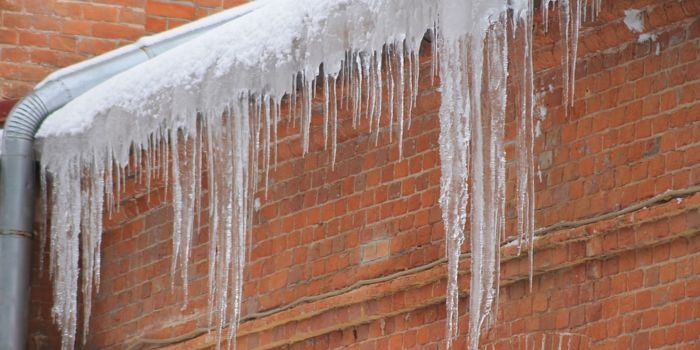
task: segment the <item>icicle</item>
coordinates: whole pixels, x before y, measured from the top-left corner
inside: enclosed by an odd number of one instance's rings
[[[362,65],[359,53],[354,53],[354,65],[356,69],[357,73],[357,77],[355,80],[353,91],[354,96],[353,97],[354,104],[353,107],[353,113],[352,124],[354,128],[358,125],[362,107],[361,105],[362,101],[362,87],[364,86],[363,79],[362,69]]]
[[[304,79],[304,97],[305,99],[303,103],[303,119],[302,126],[303,130],[302,134],[303,142],[303,154],[306,155],[309,150],[310,132],[310,128],[312,116],[313,101],[313,97],[315,89],[315,81],[311,77],[307,77],[308,72],[305,72],[303,79]]]
[[[371,134],[373,131],[373,123],[375,119],[376,107],[378,98],[381,99],[381,95],[378,95],[378,86],[379,82],[377,76],[377,53],[373,52],[370,58],[370,66],[371,88],[371,97],[370,108],[368,116],[369,122],[369,133]]]
[[[430,30],[431,34],[432,32],[431,49],[432,58],[431,63],[431,76],[430,74],[431,81],[431,85],[434,85],[435,81],[435,77],[440,70],[439,65],[441,59],[440,52],[443,48],[438,46],[441,39],[439,35],[438,24],[437,18]]]
[[[557,0],[542,0],[541,9],[544,23],[545,31],[546,32],[548,31],[549,27],[549,10],[550,4],[552,4]]]
[[[61,348],[65,350],[74,348],[77,326],[77,301],[79,268],[78,267],[80,239],[78,233],[80,229],[82,192],[80,186],[82,176],[78,162],[68,162],[55,175],[51,196],[52,210],[51,237],[51,252],[50,271],[54,281],[54,287],[53,291],[54,303],[52,310],[52,315],[61,332]]]
[[[274,167],[277,167],[278,159],[278,129],[281,117],[281,108],[280,101],[275,100],[273,103],[274,111],[274,123],[273,132],[274,154]]]
[[[196,132],[194,136],[193,165],[194,170],[191,185],[194,189],[193,198],[193,204],[194,218],[192,236],[193,240],[194,235],[198,233],[201,226],[201,209],[202,205],[201,201],[202,195],[202,183],[201,178],[204,170],[202,156],[203,158],[203,134],[204,122],[202,118],[198,115],[195,126],[195,130]],[[185,263],[185,264],[189,264],[189,258]],[[186,282],[189,279],[185,279]]]
[[[329,76],[324,76],[324,97],[323,120],[323,130],[324,144],[324,148],[327,149],[328,143],[328,134],[329,112],[330,95],[329,86]]]
[[[408,129],[410,129],[412,124],[413,109],[415,106],[419,89],[418,81],[419,83],[420,65],[420,59],[417,52],[412,51],[409,55],[410,60],[409,65],[409,89],[410,87],[409,96],[408,125]]]
[[[564,105],[566,109],[573,106],[574,102],[576,62],[578,44],[579,30],[581,22],[581,0],[561,0],[559,13],[560,17],[560,24],[562,36],[562,48],[564,53],[562,59],[564,98]]]
[[[333,79],[332,86],[332,97],[333,101],[332,122],[333,127],[332,134],[332,157],[331,164],[333,171],[335,168],[336,157],[337,149],[337,141],[338,119],[337,93],[336,88],[337,82]]]
[[[517,123],[518,127],[517,136],[517,158],[516,162],[517,172],[517,193],[516,197],[517,227],[519,245],[518,246],[519,254],[523,247],[527,247],[528,251],[530,274],[529,272],[530,287],[532,287],[532,269],[534,225],[534,211],[535,207],[534,198],[534,126],[535,102],[532,36],[532,14],[533,6],[531,1],[527,9],[514,15],[517,22],[522,30],[520,41],[522,45],[523,57],[523,64],[515,67],[522,67],[520,84],[518,92],[520,103]],[[517,23],[514,32],[518,32]]]
[[[448,262],[447,317],[447,332],[448,348],[457,334],[458,304],[459,293],[457,281],[459,257],[464,237],[464,226],[466,222],[467,180],[472,177],[470,196],[471,200],[471,275],[469,305],[469,349],[478,349],[481,328],[489,320],[494,321],[496,299],[498,295],[499,259],[499,245],[504,229],[503,214],[505,210],[505,171],[504,128],[507,67],[506,62],[507,52],[505,27],[507,20],[504,15],[489,18],[488,29],[464,35],[451,26],[464,22],[459,10],[470,11],[469,5],[462,8],[452,3],[457,8],[447,7],[441,11],[441,29],[447,27],[448,31],[438,34],[442,99],[440,111],[440,148],[442,172],[440,201],[446,233],[446,243]],[[482,84],[488,89],[482,91]]]
[[[161,140],[163,140],[163,144],[161,147],[162,152],[161,157],[161,168],[163,172],[164,176],[164,197],[167,198],[170,185],[170,153],[170,149],[169,145],[171,141],[169,137],[169,133],[166,129],[161,129]]]
[[[560,350],[562,350],[563,342],[563,334],[560,333],[558,339],[558,345],[557,349]]]
[[[206,123],[207,143],[208,191],[209,189],[209,214],[210,224],[208,260],[208,305],[217,306],[217,300],[216,298],[219,293],[217,268],[219,243],[221,235],[220,230],[221,207],[219,200],[222,196],[223,190],[219,186],[222,177],[214,174],[219,174],[220,168],[220,154],[227,146],[223,139],[222,134],[223,127],[222,122],[223,117],[215,115],[209,117]],[[209,307],[208,318],[208,323],[210,326],[214,324],[214,307]],[[213,148],[215,144],[221,146]]]
[[[202,170],[198,167],[199,161],[198,146],[197,144],[198,132],[195,125],[195,129],[191,131],[195,134],[189,139],[194,141],[193,149],[191,153],[185,152],[186,159],[184,163],[186,167],[184,170],[187,175],[183,180],[183,185],[187,186],[184,196],[186,206],[183,220],[185,232],[181,246],[183,247],[180,264],[182,270],[181,277],[183,285],[183,291],[184,303],[183,308],[187,306],[189,298],[189,265],[192,248],[192,242],[195,230],[195,218],[197,203],[197,198],[199,184],[197,183],[198,175]]]
[[[371,72],[371,58],[367,53],[362,53],[361,55],[362,73],[364,77],[365,84],[363,88],[365,96],[364,97],[364,114],[367,119],[371,120],[370,114],[370,110],[371,88],[372,87],[371,80],[372,76],[370,72]],[[353,126],[357,129],[358,124]]]
[[[172,231],[173,255],[175,257],[179,257],[171,260],[171,289],[175,289],[175,276],[177,265],[179,258],[183,234],[182,230],[184,210],[183,205],[183,198],[181,178],[181,168],[179,164],[179,139],[178,130],[174,129],[170,134],[170,146],[172,150],[172,158],[173,186],[172,190],[173,194],[173,227]]]
[[[40,206],[39,217],[43,218],[47,218],[50,212],[49,209],[49,194],[48,181],[46,172],[41,171],[39,176],[40,186],[39,190],[40,192]],[[45,262],[44,257],[47,251],[46,250],[47,240],[49,236],[49,229],[47,220],[41,220],[39,232],[39,271],[41,276],[43,276],[44,270],[44,264]]]
[[[297,112],[297,97],[298,99],[297,92],[298,88],[297,83],[300,74],[297,72],[295,72],[292,77],[291,90],[291,95],[290,99],[291,103],[290,110],[290,118],[292,122],[292,126],[296,126]]]
[[[377,60],[376,77],[378,83],[377,116],[375,124],[376,125],[375,138],[375,146],[378,145],[381,119],[382,111],[383,89],[383,79],[382,75],[383,71],[383,63],[382,65],[383,57],[383,53],[384,52],[380,51],[376,53],[375,52]]]
[[[387,106],[389,110],[389,126],[388,128],[389,142],[393,142],[394,119],[395,103],[396,88],[394,78],[394,74],[393,59],[396,53],[397,52],[393,51],[397,49],[389,47],[391,48],[387,52],[387,79],[389,83],[389,93],[388,91],[389,99],[389,105]]]
[[[503,13],[501,18],[489,33],[488,37],[489,51],[489,74],[488,81],[489,90],[488,95],[490,99],[488,103],[491,124],[490,141],[490,163],[492,176],[491,193],[492,202],[491,207],[492,235],[494,251],[495,258],[493,264],[494,273],[493,282],[493,309],[489,311],[491,318],[491,325],[495,324],[499,295],[500,267],[500,243],[505,237],[506,178],[505,126],[507,94],[506,90],[508,71],[508,53],[506,24],[508,19]]]
[[[154,176],[153,171],[153,150],[154,146],[152,140],[152,136],[148,138],[148,145],[146,149],[145,169],[146,175],[145,174],[147,203],[151,204],[150,203],[151,197],[151,178]]]
[[[271,142],[273,141],[271,138],[272,128],[271,111],[270,96],[265,94],[264,99],[264,104],[263,104],[265,116],[265,129],[263,146],[264,148],[264,177],[265,195],[267,196],[268,191],[269,187],[269,174],[271,158]]]
[[[340,103],[341,108],[345,108],[347,105],[347,99],[349,94],[348,91],[348,75],[351,70],[348,66],[348,62],[350,62],[349,56],[349,52],[345,50],[344,54],[345,56],[343,61],[341,64],[341,71],[340,69],[341,77],[341,105]]]
[[[404,103],[405,97],[405,79],[404,42],[400,42],[402,43],[397,44],[397,54],[399,63],[398,72],[399,76],[398,93],[398,128],[399,133],[398,137],[399,159],[403,159],[403,143],[404,121],[404,117],[405,107]]]
[[[467,187],[471,134],[471,128],[469,123],[470,95],[466,87],[466,78],[463,73],[467,68],[467,45],[463,42],[443,42],[441,49],[446,60],[440,65],[440,74],[443,86],[442,102],[439,113],[440,121],[440,133],[439,138],[441,165],[441,172],[440,203],[445,230],[446,252],[448,263],[447,310],[447,339],[448,349],[457,335],[459,291],[457,281],[461,247],[465,239],[464,230],[467,215],[466,210],[468,199]]]

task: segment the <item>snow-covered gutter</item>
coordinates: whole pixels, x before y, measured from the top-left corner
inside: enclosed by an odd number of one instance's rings
[[[30,293],[30,261],[33,232],[36,174],[34,147],[35,134],[46,117],[80,95],[106,80],[229,21],[244,15],[267,4],[268,0],[258,0],[161,34],[143,38],[135,43],[53,73],[36,86],[34,90],[17,104],[10,113],[5,126],[4,133],[0,131],[0,216],[0,292],[0,349],[25,349],[27,345],[28,302]]]

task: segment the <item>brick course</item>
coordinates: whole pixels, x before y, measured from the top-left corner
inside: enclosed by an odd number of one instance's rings
[[[516,257],[514,247],[503,248],[502,283],[499,317],[494,328],[481,338],[486,349],[506,349],[531,343],[555,346],[564,339],[570,348],[694,348],[700,334],[700,195],[692,193],[700,183],[700,5],[693,1],[662,0],[604,1],[600,17],[582,27],[577,66],[575,106],[566,111],[562,103],[560,45],[556,13],[551,13],[549,33],[537,22],[535,36],[536,87],[546,112],[535,149],[541,176],[536,179],[537,227],[551,228],[536,244],[534,289],[529,290],[527,257]],[[330,152],[323,149],[322,132],[315,132],[310,153],[302,158],[298,127],[281,125],[280,165],[271,172],[269,191],[256,194],[263,204],[256,214],[245,286],[242,323],[237,340],[240,348],[340,349],[444,348],[445,280],[443,229],[438,204],[440,171],[437,147],[439,94],[429,75],[430,45],[423,45],[421,91],[410,128],[404,136],[404,159],[399,159],[395,136],[391,142],[385,125],[376,146],[365,122],[353,130],[348,112],[341,113],[336,168],[330,168]],[[92,322],[85,348],[147,348],[171,338],[174,349],[211,348],[214,335],[201,334],[207,327],[207,222],[194,242],[188,304],[184,309],[180,281],[171,289],[170,267],[172,211],[162,180],[151,185],[151,193],[133,178],[129,180],[119,208],[104,224],[102,284],[94,299]],[[143,0],[99,1],[0,1],[3,10],[0,25],[0,92],[7,98],[19,98],[45,75],[57,68],[130,42],[144,34],[165,30],[236,4],[226,0],[160,1]],[[50,316],[51,295],[47,269],[40,275],[37,253],[34,273],[31,341],[33,348],[55,348],[58,336]],[[623,9],[644,8],[646,31],[659,34],[656,41],[642,42],[622,24]],[[466,300],[461,300],[460,337],[455,348],[464,347],[467,328]],[[468,293],[468,256],[462,263],[461,291]],[[508,202],[508,235],[514,234],[515,203]],[[508,195],[514,194],[515,170],[509,162]],[[515,128],[512,116],[507,123],[507,137],[514,140]],[[506,151],[511,162],[516,145],[511,140]],[[314,114],[313,127],[320,128],[322,115]],[[508,113],[514,116],[515,104],[509,100]],[[628,212],[618,211],[642,203]]]

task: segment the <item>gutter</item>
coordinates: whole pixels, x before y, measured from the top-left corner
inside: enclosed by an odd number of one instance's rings
[[[253,11],[267,4],[269,0],[258,0],[151,37],[144,37],[135,43],[55,72],[39,83],[31,93],[17,103],[10,113],[4,127],[4,134],[0,141],[0,231],[0,350],[22,350],[27,348],[31,260],[36,184],[36,170],[34,144],[34,136],[42,123],[49,115],[80,95],[113,76],[127,70],[205,33],[212,29]]]

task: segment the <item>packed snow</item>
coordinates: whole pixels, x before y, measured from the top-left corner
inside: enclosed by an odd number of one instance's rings
[[[303,154],[309,150],[312,103],[318,86],[323,88],[323,134],[334,164],[339,108],[350,108],[354,122],[367,117],[372,132],[379,133],[382,116],[388,119],[388,135],[397,134],[400,155],[404,129],[409,126],[418,88],[418,51],[426,30],[434,31],[434,66],[441,79],[442,104],[440,108],[441,206],[445,229],[446,253],[448,258],[447,325],[448,347],[457,335],[459,258],[465,238],[465,224],[470,217],[471,267],[469,347],[476,350],[482,328],[495,320],[499,286],[499,245],[505,233],[505,123],[506,85],[509,63],[522,70],[516,100],[518,104],[518,228],[522,246],[532,246],[534,227],[534,116],[537,109],[533,83],[532,44],[533,2],[528,0],[494,1],[442,0],[406,1],[400,0],[272,0],[265,6],[201,35],[198,40],[176,48],[112,78],[75,99],[47,119],[39,131],[43,189],[51,177],[50,208],[51,270],[54,280],[54,317],[63,335],[63,349],[73,348],[76,340],[78,283],[81,278],[85,333],[90,315],[92,288],[99,288],[103,210],[119,204],[119,193],[132,169],[139,166],[148,187],[152,177],[162,177],[173,196],[173,280],[179,273],[187,299],[188,262],[201,215],[208,215],[211,234],[209,256],[209,319],[221,341],[223,327],[230,326],[232,338],[240,321],[244,263],[252,216],[259,203],[254,194],[258,188],[258,167],[263,168],[263,182],[276,160],[277,126],[284,117],[300,122]],[[559,2],[565,52],[563,56],[566,104],[573,103],[576,45],[582,14],[599,12],[600,0],[563,0]],[[508,63],[508,49],[515,41],[521,45],[522,61]],[[209,203],[201,203],[201,176],[208,176]],[[290,114],[282,114],[284,96],[288,97]],[[554,1],[546,0],[545,9]]]

